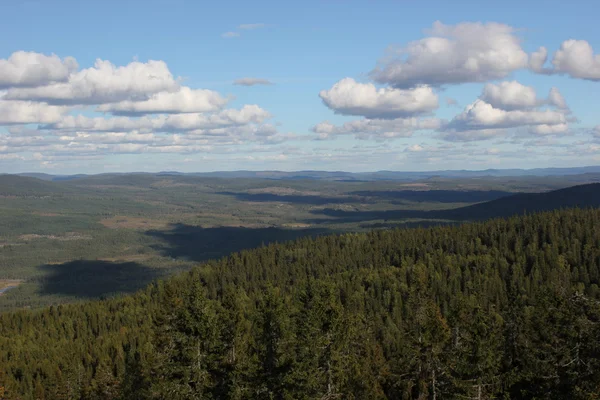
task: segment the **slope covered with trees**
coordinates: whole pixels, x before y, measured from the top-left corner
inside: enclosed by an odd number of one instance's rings
[[[302,239],[243,252],[197,267],[192,271],[152,285],[131,297],[0,314],[0,398],[13,399],[165,399],[211,398],[236,399],[387,399],[498,398],[591,399],[600,397],[600,211],[571,209],[471,224],[424,229],[396,230]]]
[[[563,208],[577,208],[600,207],[600,183],[591,183],[540,193],[521,193],[510,195],[500,192],[485,192],[471,197],[473,202],[480,201],[479,203],[466,206],[437,210],[411,210],[403,209],[376,211],[351,211],[329,208],[317,211],[318,212],[343,222],[376,220],[381,219],[388,220],[419,219],[423,224],[430,223],[437,224],[441,221],[452,222],[482,220],[539,212],[550,211]],[[420,193],[426,193],[433,197],[437,196],[441,199],[449,199],[461,195],[461,191],[426,191],[422,192],[412,191],[412,196],[426,197]],[[480,200],[485,196],[493,196],[500,197],[487,201]],[[384,195],[400,194],[403,192],[384,192]]]
[[[579,185],[543,193],[521,193],[493,200],[487,202],[435,213],[438,217],[461,220],[484,219],[495,217],[507,217],[520,214],[547,211],[561,208],[586,207],[600,207],[600,183],[592,183],[590,184]]]

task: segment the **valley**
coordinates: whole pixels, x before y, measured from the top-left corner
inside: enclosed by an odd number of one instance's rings
[[[55,180],[0,174],[0,280],[17,279],[23,282],[0,297],[0,311],[39,307],[135,292],[156,279],[187,270],[201,262],[222,257],[234,252],[276,242],[280,243],[302,237],[393,228],[407,228],[449,224],[570,206],[595,206],[598,198],[596,186],[589,186],[590,193],[566,193],[567,200],[558,192],[548,201],[539,201],[533,194],[600,180],[600,174],[589,173],[581,175],[549,176],[429,178],[420,180],[363,180],[359,181],[306,179],[227,178],[180,175],[134,174],[97,175]]]

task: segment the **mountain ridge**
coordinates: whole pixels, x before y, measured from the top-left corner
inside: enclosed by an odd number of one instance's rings
[[[14,175],[34,177],[45,180],[70,180],[88,176],[109,175],[142,174],[161,176],[196,176],[230,178],[242,178],[291,179],[340,180],[360,181],[365,180],[389,180],[410,181],[420,179],[443,178],[492,177],[554,176],[576,175],[583,174],[600,174],[600,166],[585,166],[562,168],[557,167],[525,169],[495,169],[473,170],[444,170],[422,171],[402,171],[382,170],[371,172],[359,172],[312,170],[283,171],[277,170],[243,170],[200,172],[163,171],[155,172],[132,172],[89,174],[59,174],[55,175],[44,173],[30,172],[18,173]]]

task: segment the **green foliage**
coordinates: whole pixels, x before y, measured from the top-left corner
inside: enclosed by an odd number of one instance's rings
[[[471,224],[423,229],[379,231],[310,238],[243,251],[153,284],[133,295],[35,310],[0,314],[0,389],[5,399],[198,399],[436,399],[455,398],[592,399],[600,397],[600,305],[597,288],[600,283],[600,211],[571,209]]]

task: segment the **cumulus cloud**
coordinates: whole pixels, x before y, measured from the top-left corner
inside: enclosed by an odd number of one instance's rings
[[[277,134],[278,132],[277,128],[274,126],[270,124],[265,124],[260,126],[256,129],[255,134],[259,136],[266,137],[272,136]]]
[[[537,106],[538,102],[536,92],[533,87],[523,85],[515,81],[506,81],[498,84],[487,84],[485,85],[481,99],[494,107],[507,110],[530,108]]]
[[[188,154],[202,152],[227,152],[234,151],[232,146],[255,143],[264,146],[266,152],[271,145],[298,138],[290,134],[279,133],[274,126],[267,124],[250,124],[210,130],[202,130],[191,131],[184,134],[172,133],[128,131],[54,131],[52,135],[16,137],[0,135],[0,153],[5,150],[10,153],[36,152],[39,159],[54,160],[58,157],[65,157],[74,159],[91,156],[97,157],[109,154],[165,153]]]
[[[549,75],[554,74],[565,74],[575,78],[596,81],[600,81],[600,54],[595,54],[591,45],[585,40],[571,40],[564,41],[561,45],[560,49],[555,52],[552,59],[552,67],[545,67],[548,57],[548,51],[545,47],[541,47],[535,52],[530,55],[529,68],[533,71],[537,73]]]
[[[566,133],[570,130],[569,129],[568,124],[564,123],[561,123],[553,125],[543,124],[530,127],[529,130],[532,133],[538,135],[554,135]]]
[[[317,139],[323,140],[332,138],[339,135],[353,135],[359,139],[387,139],[412,136],[413,132],[417,130],[431,130],[438,129],[442,126],[443,122],[436,118],[427,119],[409,118],[401,118],[397,119],[366,119],[351,121],[345,123],[339,126],[333,124],[328,121],[321,122],[313,127],[312,131],[317,134]]]
[[[89,117],[82,115],[68,115],[56,122],[41,126],[42,129],[47,130],[72,131],[89,131],[93,132],[114,131],[147,130],[151,130],[157,128],[164,121],[164,117],[160,118],[152,118],[146,117],[134,119],[126,117],[114,117],[110,118],[94,117]]]
[[[529,60],[529,67],[532,71],[543,74],[551,74],[553,69],[545,67],[546,62],[548,58],[548,50],[544,47],[540,47],[539,49],[531,54]]]
[[[153,94],[146,100],[140,101],[126,100],[116,103],[111,103],[98,106],[97,111],[108,112],[117,115],[132,115],[141,114],[164,113],[170,114],[179,113],[191,113],[212,112],[220,109],[227,104],[228,100],[215,91],[203,89],[191,89],[187,87],[181,87],[177,92],[162,92]]]
[[[598,137],[596,138],[600,138],[600,125],[598,125],[594,127],[592,132],[593,136]]]
[[[23,137],[8,135],[0,135],[0,148],[4,148],[6,152],[8,149],[13,150],[23,150],[20,148],[26,148],[26,150],[30,150],[32,148],[43,146],[53,142],[57,142],[57,138],[46,138],[43,136],[31,136]]]
[[[470,129],[508,128],[526,125],[551,125],[564,124],[566,121],[565,115],[560,112],[552,110],[538,110],[524,111],[518,110],[512,111],[508,111],[496,108],[482,100],[478,100],[471,104],[460,114],[455,117],[449,124],[449,128]]]
[[[66,81],[72,72],[78,69],[78,65],[75,59],[71,57],[67,57],[62,59],[56,55],[46,55],[34,52],[16,51],[7,59],[0,59],[0,88],[17,87],[32,87],[46,85],[55,82]]]
[[[171,115],[166,118],[160,128],[156,129],[179,131],[187,131],[197,129],[213,129],[232,126],[250,124],[252,123],[259,124],[267,119],[272,117],[270,113],[256,105],[246,105],[239,109],[230,109],[224,110],[218,113],[208,115],[204,114],[183,114]]]
[[[596,81],[600,81],[600,54],[594,54],[593,49],[587,41],[583,40],[568,40],[563,42],[559,50],[554,55],[552,62],[554,68],[554,72],[558,73],[567,74],[574,78]]]
[[[517,130],[525,130],[534,135],[554,135],[565,134],[569,132],[568,122],[571,122],[570,111],[564,98],[557,88],[551,88],[548,98],[538,98],[535,89],[515,81],[509,81],[496,84],[486,84],[480,97],[474,102],[466,107],[463,112],[454,117],[449,123],[442,127],[443,138],[447,140],[460,141],[482,140],[513,133]]]
[[[54,123],[61,120],[68,111],[66,107],[53,106],[43,103],[24,101],[10,101],[0,99],[0,125],[19,124]]]
[[[93,67],[78,71],[75,60],[48,56],[16,53],[7,60],[1,60],[0,80],[7,85],[6,90],[0,90],[0,125],[7,133],[0,132],[0,151],[3,159],[36,160],[46,166],[50,163],[89,159],[99,159],[108,154],[168,153],[231,152],[238,146],[259,145],[266,149],[289,140],[300,140],[295,134],[279,132],[275,125],[265,122],[273,116],[258,105],[248,104],[236,109],[224,109],[230,99],[214,91],[181,86],[163,61],[133,62],[124,66],[116,66],[108,61],[97,60]],[[250,81],[246,78],[241,84],[265,84],[269,81],[257,79]],[[84,111],[104,112],[111,115],[101,117],[86,115]],[[26,67],[27,60],[41,60],[36,67]],[[22,69],[19,76],[15,75],[15,69]]]
[[[378,82],[402,88],[424,85],[437,86],[469,82],[482,82],[504,78],[514,71],[528,66],[528,56],[523,49],[513,27],[497,23],[463,23],[456,25],[445,25],[439,21],[434,23],[429,37],[412,42],[396,51],[397,55],[383,61],[370,75]]]
[[[227,109],[211,114],[194,113],[163,115],[153,117],[145,116],[140,118],[114,117],[108,118],[79,116],[67,116],[54,123],[42,127],[43,129],[69,131],[96,131],[100,132],[111,131],[153,131],[168,132],[187,131],[207,129],[214,129],[251,124],[259,124],[267,119],[271,118],[271,114],[257,105],[246,105],[239,109]]]
[[[270,81],[266,79],[261,78],[243,77],[245,78],[236,79],[233,83],[234,85],[245,86],[266,85],[270,85],[274,84]]]
[[[388,88],[377,89],[373,84],[361,84],[350,78],[345,78],[335,84],[331,89],[321,91],[319,95],[327,107],[339,114],[364,116],[368,118],[395,118],[430,112],[438,108],[438,97],[430,87],[422,86],[407,90]]]
[[[556,87],[552,87],[549,94],[548,100],[548,104],[552,105],[560,109],[568,109],[568,106],[565,99]]]
[[[523,85],[516,81],[507,81],[497,84],[486,83],[480,99],[496,108],[508,111],[530,109],[544,105],[549,105],[555,107],[564,111],[568,111],[568,106],[565,99],[556,87],[552,87],[550,91],[547,99],[538,98],[535,89],[532,87]]]
[[[5,99],[42,101],[52,104],[62,105],[69,104],[79,105],[92,104],[98,104],[131,100],[144,100],[156,93],[167,91],[172,92],[179,90],[179,85],[169,70],[165,62],[151,60],[146,63],[135,61],[127,65],[118,67],[108,61],[98,59],[93,67],[79,71],[70,75],[67,82],[58,83],[32,88],[22,88],[10,89],[6,95]]]
[[[508,110],[528,109],[544,105],[550,105],[564,110],[569,109],[566,101],[560,92],[557,87],[552,87],[550,91],[547,99],[538,98],[535,89],[532,87],[523,85],[516,81],[507,81],[497,84],[486,83],[480,99],[488,103],[497,108]]]
[[[60,142],[83,142],[87,141],[89,142],[109,144],[124,143],[146,143],[144,144],[158,143],[167,139],[168,138],[161,138],[157,135],[152,133],[142,133],[134,131],[130,132],[108,132],[100,133],[78,132],[71,135],[64,135],[59,137]]]

